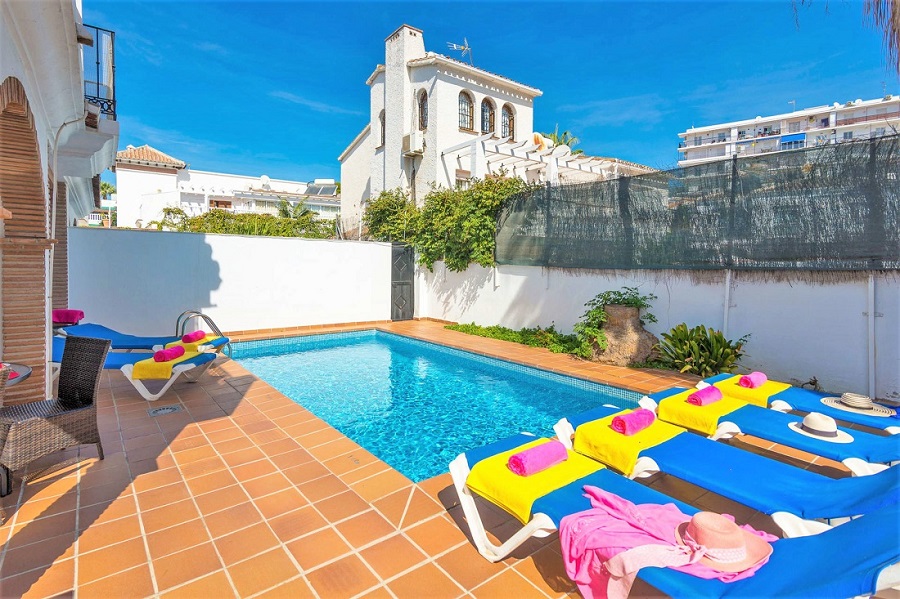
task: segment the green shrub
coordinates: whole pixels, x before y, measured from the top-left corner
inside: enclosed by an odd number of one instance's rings
[[[183,232],[212,233],[267,236],[318,238],[328,238],[333,236],[334,222],[327,220],[317,220],[313,212],[299,204],[293,210],[292,216],[275,216],[270,214],[248,213],[234,213],[219,209],[213,209],[196,216],[188,216],[181,208],[167,207],[162,210],[163,219],[151,222],[159,231],[164,229]]]
[[[409,197],[400,189],[382,191],[375,199],[368,202],[363,217],[363,221],[368,230],[370,236],[378,241],[405,242],[416,238],[418,227],[418,211]]]
[[[553,325],[546,328],[539,327],[516,330],[496,325],[484,327],[473,323],[465,324],[446,325],[444,328],[473,335],[518,343],[534,347],[544,347],[555,353],[573,353],[581,343],[575,335],[565,335],[556,331]]]
[[[608,345],[606,336],[602,329],[608,317],[604,307],[608,305],[622,305],[637,308],[643,312],[651,307],[650,301],[658,298],[654,294],[639,295],[637,288],[625,287],[620,291],[606,291],[599,294],[585,304],[588,309],[582,316],[580,321],[574,325],[574,331],[580,342],[578,351],[574,354],[584,358],[591,358],[593,354],[593,348],[595,344],[600,351],[606,350]],[[656,318],[652,313],[646,312],[641,316],[649,322],[657,322]]]
[[[743,347],[749,339],[749,334],[735,341],[727,340],[721,332],[701,325],[688,329],[686,323],[680,323],[668,333],[662,333],[662,340],[657,346],[662,360],[668,367],[684,373],[692,373],[704,378],[724,372],[732,373],[736,368],[736,363],[744,353]]]

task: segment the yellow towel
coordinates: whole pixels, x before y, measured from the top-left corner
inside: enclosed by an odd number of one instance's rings
[[[475,464],[468,477],[466,484],[471,490],[515,516],[524,524],[530,520],[532,503],[541,497],[603,468],[602,464],[570,451],[568,459],[547,469],[529,476],[520,476],[512,472],[507,465],[510,456],[531,447],[548,442],[548,439],[538,439],[513,449],[490,457]]]
[[[156,362],[152,357],[135,363],[132,373],[132,378],[136,380],[155,379],[160,379],[165,380],[171,378],[174,365],[200,355],[196,352],[186,352],[183,355],[173,360],[162,362]]]
[[[607,417],[580,425],[575,432],[574,448],[576,452],[588,456],[616,469],[628,476],[632,474],[640,453],[644,449],[652,447],[669,440],[678,434],[685,432],[683,428],[661,421],[657,419],[648,427],[629,437],[613,430],[611,426],[612,418],[629,413],[634,410],[625,410]]]
[[[748,404],[741,400],[725,396],[720,400],[704,406],[698,406],[687,403],[686,398],[697,389],[690,389],[680,393],[666,398],[660,401],[657,411],[658,417],[663,421],[681,426],[704,434],[708,436],[713,434],[718,426],[720,418]]]
[[[186,352],[200,352],[199,346],[211,343],[213,341],[219,338],[219,336],[210,336],[208,335],[201,339],[191,343],[186,343],[180,340],[168,343],[165,346],[166,349],[176,346],[180,346],[184,347]]]
[[[756,388],[745,388],[738,385],[740,379],[740,375],[736,375],[732,377],[713,384],[721,390],[724,396],[739,399],[751,404],[763,407],[768,407],[769,399],[773,396],[791,387],[790,384],[769,380],[762,385]]]

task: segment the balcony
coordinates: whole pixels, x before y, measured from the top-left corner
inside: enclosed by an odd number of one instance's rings
[[[866,115],[858,117],[846,118],[842,119],[838,118],[836,122],[836,127],[844,126],[863,122],[878,121],[882,121],[890,119],[900,118],[900,110],[881,114]]]
[[[82,26],[89,32],[93,39],[93,44],[83,46],[84,87],[85,100],[90,103],[99,107],[100,113],[110,120],[116,121],[115,79],[115,32],[86,24]]]

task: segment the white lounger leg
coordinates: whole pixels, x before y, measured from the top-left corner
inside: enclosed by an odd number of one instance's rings
[[[889,466],[885,464],[877,464],[868,462],[859,458],[852,457],[842,460],[842,463],[852,472],[853,476],[865,476],[874,474],[886,470]]]
[[[715,432],[709,438],[712,440],[716,440],[729,439],[743,432],[741,430],[735,423],[726,421],[719,424]]]
[[[181,364],[174,366],[172,375],[157,392],[151,392],[145,385],[142,380],[134,379],[132,375],[134,366],[131,364],[127,364],[121,367],[121,370],[125,376],[132,384],[142,397],[148,401],[156,401],[171,387],[180,375],[197,367],[192,364]]]
[[[466,485],[466,480],[470,471],[465,455],[461,454],[451,462],[449,469],[474,543],[480,554],[491,562],[496,562],[504,558],[524,542],[531,537],[544,537],[557,530],[550,518],[544,514],[535,514],[527,524],[501,545],[495,545],[489,540],[473,497]]]

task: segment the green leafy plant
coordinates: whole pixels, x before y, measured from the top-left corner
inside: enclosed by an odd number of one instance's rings
[[[367,228],[370,236],[379,241],[404,242],[410,241],[414,242],[418,231],[418,211],[409,197],[400,189],[382,191],[377,197],[367,203],[363,219],[364,224]]]
[[[457,324],[444,326],[447,329],[478,336],[508,341],[535,347],[544,347],[555,353],[574,353],[580,345],[580,340],[574,335],[565,335],[556,331],[553,325],[546,328],[539,327],[516,330],[496,325],[484,327],[471,322],[471,324]]]
[[[657,299],[654,294],[641,295],[636,288],[624,287],[619,291],[606,291],[599,294],[585,304],[588,309],[582,316],[580,321],[574,325],[574,330],[581,343],[577,355],[586,358],[592,358],[594,345],[600,351],[606,350],[608,346],[607,338],[602,329],[609,317],[604,307],[611,305],[621,305],[638,308],[642,313],[643,319],[649,322],[657,322],[656,317],[651,313],[645,311],[651,307],[650,301]]]
[[[334,232],[334,222],[314,219],[314,213],[299,203],[296,207],[286,209],[291,215],[284,217],[267,214],[249,213],[236,214],[220,209],[213,209],[196,216],[188,216],[181,208],[167,207],[162,210],[163,219],[149,223],[159,230],[167,230],[183,232],[212,233],[267,236],[318,238],[330,238]]]
[[[733,373],[736,368],[736,363],[744,354],[744,347],[750,336],[746,335],[735,341],[727,340],[720,331],[701,325],[689,329],[685,323],[680,323],[669,332],[662,334],[662,340],[657,346],[662,360],[668,367],[684,373],[692,373],[705,378],[723,372]]]

